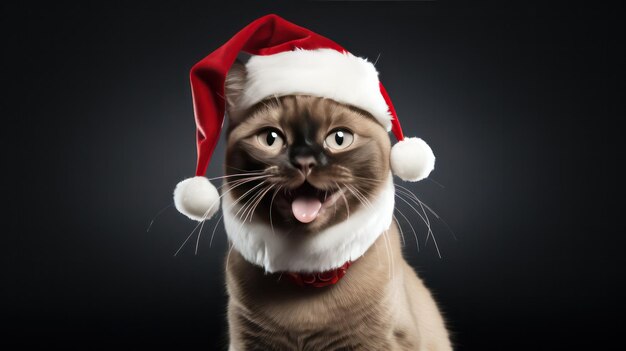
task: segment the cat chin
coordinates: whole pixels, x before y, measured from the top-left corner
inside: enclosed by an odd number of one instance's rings
[[[349,218],[319,232],[304,236],[290,236],[276,228],[272,230],[270,226],[264,223],[242,221],[234,215],[238,209],[226,185],[223,190],[224,195],[222,205],[224,222],[227,235],[236,250],[249,262],[264,268],[266,272],[271,273],[282,271],[299,272],[321,272],[339,267],[347,261],[353,261],[361,257],[384,231],[388,230],[392,222],[394,208],[395,192],[392,173],[390,173],[385,185],[371,202],[371,207],[362,207],[350,214]]]

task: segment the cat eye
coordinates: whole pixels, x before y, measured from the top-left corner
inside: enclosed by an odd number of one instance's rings
[[[279,131],[275,129],[267,129],[258,134],[257,137],[258,142],[264,147],[272,151],[277,151],[281,149],[284,145],[284,139]]]
[[[327,136],[325,140],[325,144],[331,149],[336,150],[341,150],[345,149],[353,143],[354,139],[354,135],[350,131],[343,129],[337,129],[332,132]]]

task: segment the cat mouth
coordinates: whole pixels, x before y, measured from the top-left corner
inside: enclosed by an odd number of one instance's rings
[[[302,185],[289,191],[287,194],[286,199],[291,205],[291,210],[295,219],[302,223],[307,224],[312,222],[329,207],[335,204],[337,200],[343,193],[341,189],[329,190],[322,190],[305,181]]]

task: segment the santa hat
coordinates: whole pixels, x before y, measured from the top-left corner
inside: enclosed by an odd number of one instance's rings
[[[405,138],[393,105],[385,89],[378,79],[378,73],[374,65],[365,59],[353,55],[333,41],[309,30],[291,23],[276,15],[270,14],[254,21],[237,33],[226,43],[192,67],[190,75],[197,133],[197,161],[196,176],[182,181],[175,187],[174,198],[176,208],[191,219],[202,221],[211,217],[219,208],[219,193],[204,175],[219,138],[223,123],[225,110],[224,85],[226,76],[241,50],[253,55],[246,64],[247,76],[243,96],[238,103],[238,108],[247,108],[270,96],[281,96],[293,94],[303,94],[329,98],[338,102],[352,105],[370,113],[387,131],[391,130],[398,141],[392,148],[390,158],[391,168],[394,174],[406,181],[418,181],[427,177],[434,168],[435,157],[429,146],[421,138]]]

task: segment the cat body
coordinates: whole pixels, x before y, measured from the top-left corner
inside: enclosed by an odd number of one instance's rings
[[[226,273],[229,299],[228,308],[228,319],[231,350],[451,350],[446,330],[436,305],[429,292],[402,256],[398,230],[395,223],[386,233],[380,236],[364,255],[352,263],[345,276],[335,285],[322,288],[304,288],[294,284],[279,273],[267,274],[264,269],[248,262],[235,249],[231,252]]]
[[[224,222],[231,246],[225,262],[228,297],[229,350],[452,350],[444,322],[429,292],[402,256],[399,230],[393,221],[394,189],[389,163],[390,140],[384,128],[366,112],[330,99],[301,95],[292,95],[268,99],[244,111],[237,110],[237,102],[243,92],[241,85],[245,80],[245,70],[237,65],[227,77],[226,92],[230,115],[227,140],[226,169],[227,176],[222,192]],[[299,286],[287,277],[291,272],[316,273],[339,267],[344,262],[352,263],[337,283],[322,287]]]

